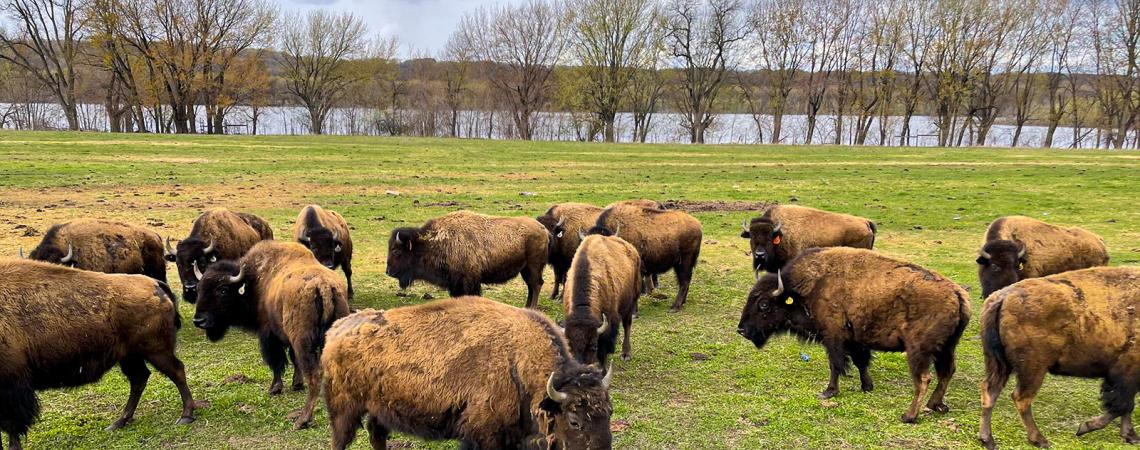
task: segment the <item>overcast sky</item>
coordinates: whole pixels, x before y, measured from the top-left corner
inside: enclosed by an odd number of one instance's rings
[[[434,57],[444,45],[448,37],[463,14],[482,5],[493,5],[501,3],[517,3],[522,0],[275,0],[282,4],[286,10],[299,11],[321,8],[340,11],[350,11],[364,19],[371,33],[387,36],[398,36],[400,41],[400,55],[406,57],[426,53]]]

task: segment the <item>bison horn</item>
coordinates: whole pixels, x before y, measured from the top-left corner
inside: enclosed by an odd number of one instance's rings
[[[193,270],[194,275],[196,279],[196,280],[200,281],[203,277],[203,275],[198,266],[197,262],[193,262],[191,263]]]
[[[992,259],[991,255],[988,253],[983,249],[981,250],[979,250],[979,256],[986,259]]]
[[[70,242],[68,245],[68,251],[67,255],[60,259],[60,263],[66,264],[73,262],[74,258],[74,251],[73,247]]]
[[[559,219],[555,226],[558,227],[559,227],[563,226],[565,221],[565,217],[563,217]]]
[[[23,247],[21,246],[19,249],[19,255],[20,259],[26,259]]]
[[[784,293],[785,289],[782,279],[782,273],[778,269],[777,276],[778,284],[777,289],[773,291],[771,295],[774,297],[778,297]]]
[[[586,238],[586,234],[580,229],[579,228],[578,235],[579,239],[581,240],[585,240]]]
[[[1027,249],[1024,245],[1020,245],[1019,251],[1017,255],[1018,260],[1024,259],[1027,253]]]
[[[617,225],[613,233],[613,236],[619,236],[620,234],[621,224]]]
[[[613,371],[612,370],[612,361],[607,368],[606,373],[602,381],[602,385],[603,389],[608,389],[611,383]]]
[[[773,234],[778,233],[782,228],[782,221],[778,222],[777,222],[776,226],[772,231]]]
[[[174,255],[176,252],[172,246],[171,245],[171,238],[167,235],[165,242],[165,249],[168,255]]]
[[[395,235],[395,243],[398,245],[402,245],[403,242],[401,238],[400,239],[400,234],[398,231]]]
[[[335,231],[333,233],[333,239],[334,241],[339,240],[339,233]]]
[[[559,403],[565,402],[569,396],[568,394],[557,391],[554,386],[554,373],[550,373],[552,374],[549,376],[546,388],[547,392],[547,396],[553,400]]]
[[[597,329],[597,335],[601,335],[609,331],[610,324],[606,315],[602,313],[602,324]]]
[[[760,281],[762,274],[762,264],[758,264],[754,269],[754,274],[756,281]]]
[[[745,218],[742,223],[742,229],[745,233],[746,232],[750,231],[748,226],[749,222],[748,218]]]
[[[302,242],[308,243],[311,240],[309,236],[308,237],[308,232],[307,232],[303,234],[302,235],[299,240]]]
[[[241,282],[244,277],[244,267],[240,267],[239,270],[238,274],[233,276],[229,277],[228,282],[231,283],[236,283]]]
[[[209,245],[202,251],[206,254],[209,254],[214,252],[216,243],[212,238]]]

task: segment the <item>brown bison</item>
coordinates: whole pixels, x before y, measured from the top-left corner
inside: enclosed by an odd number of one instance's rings
[[[331,270],[336,270],[339,266],[345,274],[347,282],[348,293],[350,300],[354,295],[352,283],[352,267],[353,245],[348,224],[342,216],[337,212],[326,210],[317,205],[309,205],[302,210],[294,227],[294,239],[309,248],[320,263]]]
[[[793,205],[775,205],[770,207],[759,217],[743,223],[741,237],[750,240],[753,270],[758,274],[763,270],[774,273],[801,253],[810,248],[845,247],[873,249],[877,230],[872,221],[860,217]]]
[[[548,257],[550,236],[544,227],[534,219],[523,217],[495,217],[464,211],[458,211],[430,220],[420,228],[396,228],[390,236],[386,274],[399,280],[400,289],[405,289],[418,279],[448,289],[451,296],[480,295],[483,283],[504,283],[521,274],[528,288],[527,307],[536,307],[543,282],[542,273]]]
[[[183,299],[191,304],[197,300],[197,286],[200,280],[194,274],[204,272],[213,263],[222,260],[238,260],[251,248],[260,241],[273,239],[273,232],[268,223],[254,215],[234,212],[224,208],[206,210],[194,221],[190,235],[177,243],[177,249],[170,248],[170,238],[166,240],[167,261],[175,262],[183,289]]]
[[[616,324],[621,323],[625,333],[622,349],[622,360],[629,360],[631,356],[630,329],[641,289],[641,261],[636,249],[629,243],[617,237],[593,235],[582,237],[582,243],[573,260],[564,298],[565,312],[565,333],[572,354],[583,364],[606,363],[608,356],[614,352],[618,332]]]
[[[642,270],[645,275],[654,275],[674,270],[678,283],[678,292],[671,310],[679,311],[686,301],[693,272],[698,261],[702,239],[701,224],[696,218],[682,211],[651,208],[640,205],[624,203],[607,207],[600,215],[588,234],[616,235],[630,243],[636,248],[642,260]]]
[[[551,294],[552,299],[558,298],[567,276],[573,258],[581,241],[579,232],[583,233],[592,228],[604,208],[582,203],[567,202],[555,205],[548,209],[543,215],[535,218],[546,227],[551,236],[551,249],[549,257],[549,261],[555,276],[554,287]],[[610,205],[625,204],[630,204],[659,209],[664,209],[660,203],[652,200],[631,200],[616,202]]]
[[[208,339],[215,342],[223,338],[229,328],[235,326],[257,332],[262,357],[274,374],[268,393],[272,395],[281,394],[287,353],[294,366],[292,389],[300,391],[308,385],[308,396],[303,409],[291,413],[296,428],[303,428],[311,423],[314,406],[320,391],[320,372],[319,359],[326,332],[335,320],[347,315],[349,311],[346,283],[333,272],[320,264],[305,246],[289,242],[264,241],[256,245],[238,261],[223,261],[213,264],[200,278],[194,325],[204,330]]]
[[[905,351],[915,392],[912,405],[902,417],[902,422],[915,423],[930,382],[929,371],[932,359],[938,375],[938,384],[926,406],[934,411],[947,412],[944,396],[956,368],[955,349],[970,317],[970,308],[965,291],[955,283],[929,270],[864,249],[836,247],[809,249],[775,274],[766,274],[758,280],[750,292],[737,331],[761,349],[774,334],[788,332],[802,339],[821,342],[827,352],[831,371],[830,382],[819,397],[829,398],[839,394],[838,377],[845,372],[849,358],[859,370],[862,389],[866,393],[873,389],[873,382],[868,371],[872,351]]]
[[[346,449],[354,439],[364,413],[373,449],[383,449],[392,430],[431,439],[457,439],[463,449],[611,449],[610,417],[612,412],[608,390],[611,374],[592,365],[581,365],[570,356],[565,340],[555,324],[539,312],[517,308],[478,297],[465,297],[454,300],[442,300],[385,311],[363,310],[337,322],[328,333],[328,343],[320,359],[325,369],[325,397],[333,433],[332,449]]]
[[[983,298],[987,298],[994,292],[1024,279],[1041,277],[1068,271],[1107,265],[1109,258],[1104,242],[1099,236],[1080,228],[1069,228],[1052,225],[1032,218],[1020,216],[1007,216],[995,220],[988,228],[984,242],[977,259],[979,280],[982,288]]]
[[[163,282],[167,280],[163,245],[160,235],[144,228],[121,222],[92,219],[78,219],[64,223],[52,225],[37,247],[30,252],[29,259],[63,265],[79,269],[106,273],[141,274]]]
[[[1022,281],[1001,290],[987,298],[982,311],[982,338],[986,375],[982,385],[982,413],[979,438],[986,448],[995,448],[991,425],[993,407],[1011,374],[1016,372],[1018,382],[1012,397],[1027,431],[1029,442],[1039,447],[1049,447],[1048,441],[1034,423],[1031,407],[1047,373],[1058,375],[1103,379],[1101,393],[1104,414],[1084,422],[1077,430],[1077,436],[1104,428],[1117,417],[1121,419],[1120,434],[1126,443],[1140,443],[1132,423],[1132,414],[1140,381],[1140,348],[1133,345],[1137,332],[1136,315],[1140,305],[1140,268],[1093,268]]]
[[[109,430],[121,428],[132,420],[150,374],[147,363],[173,381],[180,393],[183,407],[179,425],[194,421],[192,395],[187,385],[183,364],[174,353],[179,322],[173,295],[164,283],[139,275],[112,275],[74,269],[35,261],[0,260],[0,431],[8,434],[10,449],[21,449],[20,438],[37,419],[41,408],[35,391],[80,386],[96,382],[117,363],[130,384],[130,396],[119,419],[109,426]]]

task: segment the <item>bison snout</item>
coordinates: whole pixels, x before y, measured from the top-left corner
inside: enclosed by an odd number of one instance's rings
[[[744,337],[748,337],[747,336],[746,330],[742,327],[738,327],[736,331],[737,333],[738,334]]]
[[[193,323],[197,328],[204,329],[209,328],[213,326],[213,320],[206,315],[202,314],[196,314],[193,319]]]

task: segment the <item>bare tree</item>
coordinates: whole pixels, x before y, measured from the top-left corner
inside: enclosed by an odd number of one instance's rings
[[[769,91],[767,98],[772,117],[772,128],[770,134],[771,143],[781,143],[783,139],[782,131],[783,117],[787,111],[789,98],[793,89],[795,79],[801,68],[807,52],[803,43],[805,39],[804,19],[804,0],[758,0],[749,16],[749,22],[755,33],[749,46],[752,50],[751,55],[759,67],[767,72]]]
[[[902,126],[899,145],[908,145],[912,133],[911,126],[912,119],[916,112],[924,84],[932,46],[937,34],[933,10],[938,0],[914,0],[904,3],[900,13],[904,24],[903,33],[903,49],[905,68],[911,75],[910,82],[903,86],[901,99],[903,110]]]
[[[281,62],[286,90],[308,110],[310,133],[323,135],[325,122],[329,113],[349,85],[359,80],[359,75],[349,71],[346,63],[348,59],[361,54],[366,48],[366,29],[362,19],[350,13],[331,13],[318,10],[309,13],[305,16],[295,15],[287,16],[283,24],[280,39]]]
[[[748,35],[750,31],[744,19],[744,8],[741,0],[671,0],[666,10],[667,38],[675,63],[682,75],[680,90],[676,104],[682,116],[682,126],[689,130],[691,143],[704,143],[706,131],[713,122],[715,115],[713,110],[729,69],[735,67],[737,47]]]
[[[7,0],[2,8],[15,23],[18,31],[13,35],[0,31],[0,59],[6,60],[30,72],[50,90],[63,110],[70,130],[79,130],[76,94],[76,67],[80,46],[87,36],[82,11],[84,7],[83,0]]]
[[[1048,100],[1046,115],[1047,130],[1042,146],[1047,148],[1052,147],[1056,131],[1063,119],[1071,101],[1076,99],[1066,96],[1063,84],[1068,70],[1072,68],[1074,61],[1071,55],[1080,14],[1080,2],[1065,0],[1047,0],[1044,4],[1043,16],[1048,20],[1046,34],[1049,38],[1047,45],[1046,59],[1044,67],[1045,84]]]
[[[896,87],[899,77],[897,71],[902,55],[903,30],[904,22],[899,14],[904,0],[890,0],[865,5],[868,20],[856,34],[858,44],[854,46],[856,53],[851,76],[856,84],[855,107],[858,114],[853,141],[857,145],[864,145],[869,135],[874,116],[878,118],[879,132],[878,145],[885,145],[887,141],[890,115],[894,112]]]
[[[1101,116],[1100,130],[1107,135],[1097,140],[1115,148],[1123,148],[1131,131],[1135,127],[1140,111],[1140,68],[1137,63],[1140,52],[1140,0],[1098,0],[1092,2],[1089,16],[1088,37],[1092,51],[1092,62],[1096,70],[1095,97]]]
[[[807,122],[805,143],[811,145],[817,124],[817,118],[830,86],[832,75],[837,69],[841,38],[850,16],[850,2],[846,0],[825,0],[819,1],[805,2],[804,21],[807,40],[803,44],[807,49],[804,67],[807,73],[805,81],[806,115]]]
[[[448,110],[448,130],[450,137],[457,138],[460,134],[460,115],[467,104],[467,99],[475,55],[473,32],[477,32],[469,22],[469,17],[464,17],[448,40],[441,56],[444,64],[443,73],[445,80],[445,91],[444,100]]]
[[[962,124],[955,143],[955,131],[959,129],[958,119],[967,106],[966,101],[972,97],[981,65],[991,42],[988,34],[990,6],[986,0],[940,0],[934,10],[935,37],[932,43],[927,64],[929,76],[925,77],[927,88],[935,107],[936,125],[939,130],[939,146],[961,145],[967,123]],[[966,118],[972,118],[972,114],[967,113]]]
[[[202,61],[199,67],[202,83],[200,98],[205,110],[208,134],[221,134],[225,132],[224,125],[225,112],[231,100],[224,97],[227,87],[227,75],[247,72],[230,72],[230,67],[239,56],[248,51],[251,58],[261,58],[266,47],[272,45],[271,37],[275,34],[276,15],[275,6],[264,0],[203,0],[208,7],[200,8],[197,29],[201,47]]]
[[[666,48],[667,29],[658,22],[658,26],[651,28],[651,34],[647,44],[648,50],[642,53],[640,61],[633,62],[633,72],[625,101],[632,115],[634,128],[633,133],[634,142],[646,143],[652,127],[652,121],[664,93],[668,77],[663,71],[662,65],[670,53]]]

